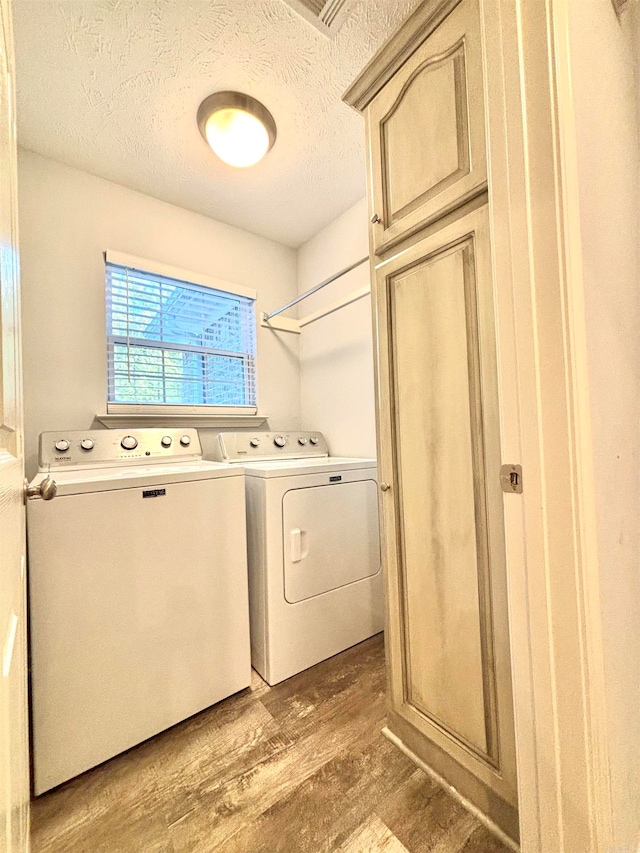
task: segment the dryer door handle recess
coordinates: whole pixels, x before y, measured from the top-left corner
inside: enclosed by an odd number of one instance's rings
[[[290,558],[293,563],[301,562],[309,554],[308,547],[305,546],[307,536],[307,532],[298,528],[295,528],[290,531]]]

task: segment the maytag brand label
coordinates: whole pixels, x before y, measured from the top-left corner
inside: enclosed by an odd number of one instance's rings
[[[157,489],[143,490],[142,494],[143,498],[153,498],[166,495],[166,489],[162,488],[161,489]]]
[[[342,481],[342,476],[331,476],[330,478],[330,482],[338,482]]]

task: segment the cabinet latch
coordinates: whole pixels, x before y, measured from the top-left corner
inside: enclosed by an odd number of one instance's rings
[[[502,489],[505,493],[515,493],[519,494],[523,492],[522,475],[522,465],[505,464],[501,466],[500,474],[500,478]]]

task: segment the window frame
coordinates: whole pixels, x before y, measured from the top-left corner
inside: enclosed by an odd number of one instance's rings
[[[256,390],[256,404],[246,405],[185,404],[157,403],[117,403],[109,400],[109,384],[114,366],[113,357],[109,355],[110,345],[121,343],[127,344],[127,336],[109,334],[107,327],[106,301],[107,285],[106,269],[109,264],[134,270],[151,276],[155,275],[182,283],[205,287],[234,296],[240,296],[253,301],[252,312],[257,345],[257,291],[250,288],[200,273],[108,249],[104,252],[105,270],[105,320],[107,364],[105,373],[106,383],[106,416],[122,417],[129,415],[150,418],[157,416],[163,418],[181,416],[198,416],[206,418],[247,419],[264,420],[264,416],[258,416],[258,400],[257,371],[258,363],[257,350],[254,359],[254,379]],[[144,347],[190,351],[192,347],[149,341],[144,339]],[[129,338],[129,345],[138,340]]]

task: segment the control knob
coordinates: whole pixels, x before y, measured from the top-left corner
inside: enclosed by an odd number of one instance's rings
[[[286,438],[282,436],[276,436],[274,439],[274,444],[279,447],[281,447],[281,448],[285,446],[287,442]]]
[[[168,435],[166,435],[161,438],[161,445],[166,448],[170,447],[172,443],[172,437]]]
[[[298,438],[298,443],[303,446],[307,444],[307,438],[302,436]]]
[[[124,449],[131,450],[135,449],[138,445],[138,440],[133,436],[129,435],[124,437],[121,441],[121,445]]]
[[[69,450],[70,444],[69,440],[62,439],[55,442],[55,449],[60,452],[65,452]]]
[[[90,438],[86,438],[81,440],[81,448],[86,451],[89,451],[93,449],[95,445],[95,441]]]
[[[255,448],[257,448],[260,444],[260,439],[258,438],[252,438],[250,441],[250,445]]]
[[[180,444],[184,447],[188,447],[189,446],[191,442],[191,437],[186,434],[181,436],[180,440]]]
[[[319,443],[319,440],[317,436],[311,436],[310,439],[310,443],[315,446],[316,445]]]

